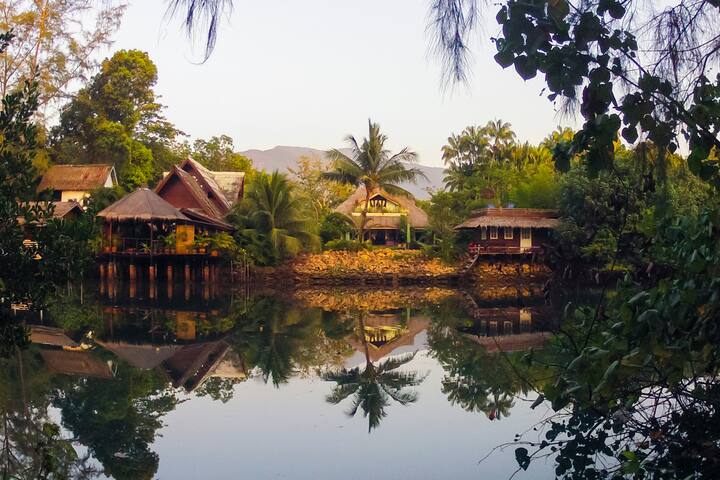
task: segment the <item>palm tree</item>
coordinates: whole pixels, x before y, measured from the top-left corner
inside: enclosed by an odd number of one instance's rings
[[[326,398],[326,402],[336,405],[351,396],[353,397],[352,406],[346,413],[352,417],[361,409],[369,421],[368,432],[378,426],[380,422],[387,414],[385,410],[392,400],[404,406],[414,403],[417,399],[417,393],[413,391],[404,391],[406,387],[417,386],[424,381],[426,375],[421,375],[417,372],[399,372],[395,370],[415,358],[416,352],[389,358],[375,366],[370,359],[369,346],[365,336],[364,314],[360,313],[358,319],[359,326],[358,333],[363,345],[366,361],[364,369],[357,368],[326,372],[322,376],[323,380],[337,382],[332,392]]]
[[[501,163],[505,158],[507,156],[508,150],[515,142],[516,138],[515,134],[510,123],[497,119],[498,120],[488,122],[483,130],[489,139],[494,161],[497,164]]]
[[[233,213],[230,219],[235,219],[234,223],[242,225],[241,233],[266,236],[274,250],[281,256],[296,254],[304,243],[311,243],[315,241],[315,236],[309,233],[307,222],[301,216],[301,207],[298,200],[293,196],[292,187],[285,175],[275,171],[271,174],[258,173],[251,184],[245,198]]]
[[[349,155],[336,148],[327,153],[333,164],[334,170],[323,174],[323,178],[341,183],[365,188],[365,202],[363,206],[358,232],[360,241],[364,241],[364,236],[370,197],[375,190],[382,189],[391,194],[400,195],[411,197],[410,193],[397,184],[406,181],[415,182],[418,177],[426,178],[423,172],[415,167],[407,167],[404,163],[415,163],[418,155],[405,147],[399,153],[392,154],[384,147],[388,137],[381,133],[379,125],[368,120],[369,130],[368,137],[360,144],[353,135],[345,137],[351,151]]]

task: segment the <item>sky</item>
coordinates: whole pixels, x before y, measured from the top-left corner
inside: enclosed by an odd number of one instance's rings
[[[202,49],[193,47],[178,22],[165,19],[165,0],[135,0],[130,3],[111,50],[136,48],[147,52],[158,67],[159,78],[156,90],[166,108],[166,117],[194,139],[226,134],[232,137],[238,150],[271,148],[277,145],[311,147],[325,149],[344,146],[345,135],[366,136],[368,118],[380,124],[393,151],[407,146],[418,153],[420,164],[441,166],[441,148],[451,133],[498,118],[511,123],[520,141],[538,142],[559,125],[574,126],[572,120],[558,118],[553,105],[541,93],[543,80],[523,81],[512,68],[504,70],[493,61],[494,47],[489,38],[497,31],[492,7],[486,12],[489,20],[473,46],[472,74],[468,83],[449,90],[442,88],[440,62],[429,53],[429,38],[426,28],[429,0],[274,0],[256,1],[236,0],[234,10],[221,27],[214,52],[207,62],[201,63]]]

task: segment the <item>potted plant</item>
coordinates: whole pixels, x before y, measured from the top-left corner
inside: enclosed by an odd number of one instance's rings
[[[226,232],[218,232],[210,237],[209,242],[211,250],[211,255],[218,256],[220,252],[231,252],[236,248],[236,244],[235,240],[231,235]]]
[[[111,252],[115,253],[116,252],[117,252],[121,244],[121,240],[118,236],[114,235],[111,238]]]
[[[170,253],[174,253],[176,241],[175,233],[171,233],[161,238],[164,248],[164,253],[168,254]]]
[[[206,254],[206,249],[210,242],[210,237],[204,233],[199,233],[195,238],[194,244],[198,250],[198,253],[202,254]]]

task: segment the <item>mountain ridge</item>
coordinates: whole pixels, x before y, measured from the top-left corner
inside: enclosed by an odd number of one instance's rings
[[[285,173],[289,173],[289,169],[297,166],[297,159],[303,156],[316,156],[327,161],[326,151],[309,147],[287,146],[279,145],[266,150],[250,149],[239,152],[252,160],[255,168],[270,172],[276,170]],[[434,167],[418,164],[412,164],[427,175],[427,179],[419,178],[416,184],[405,182],[399,184],[419,199],[429,199],[428,189],[437,190],[443,189],[444,168]]]

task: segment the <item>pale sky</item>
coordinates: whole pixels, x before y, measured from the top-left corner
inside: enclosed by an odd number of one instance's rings
[[[469,84],[448,92],[442,90],[439,62],[428,53],[428,36],[425,30],[429,0],[276,0],[254,1],[236,0],[232,17],[223,24],[213,56],[204,64],[197,64],[202,50],[193,48],[176,21],[167,24],[164,19],[166,3],[160,0],[132,0],[112,50],[136,48],[147,51],[159,70],[158,92],[169,120],[194,138],[229,134],[239,150],[270,148],[277,145],[302,146],[324,149],[342,146],[346,134],[362,137],[367,133],[367,118],[379,122],[393,149],[408,146],[418,152],[422,164],[441,166],[440,149],[450,134],[472,124],[483,124],[498,117],[511,123],[520,140],[539,142],[560,123],[552,104],[540,94],[543,84],[539,78],[525,83],[512,69],[504,70],[493,61],[494,47],[489,38],[495,31],[493,6],[488,11],[488,29],[477,37]]]

